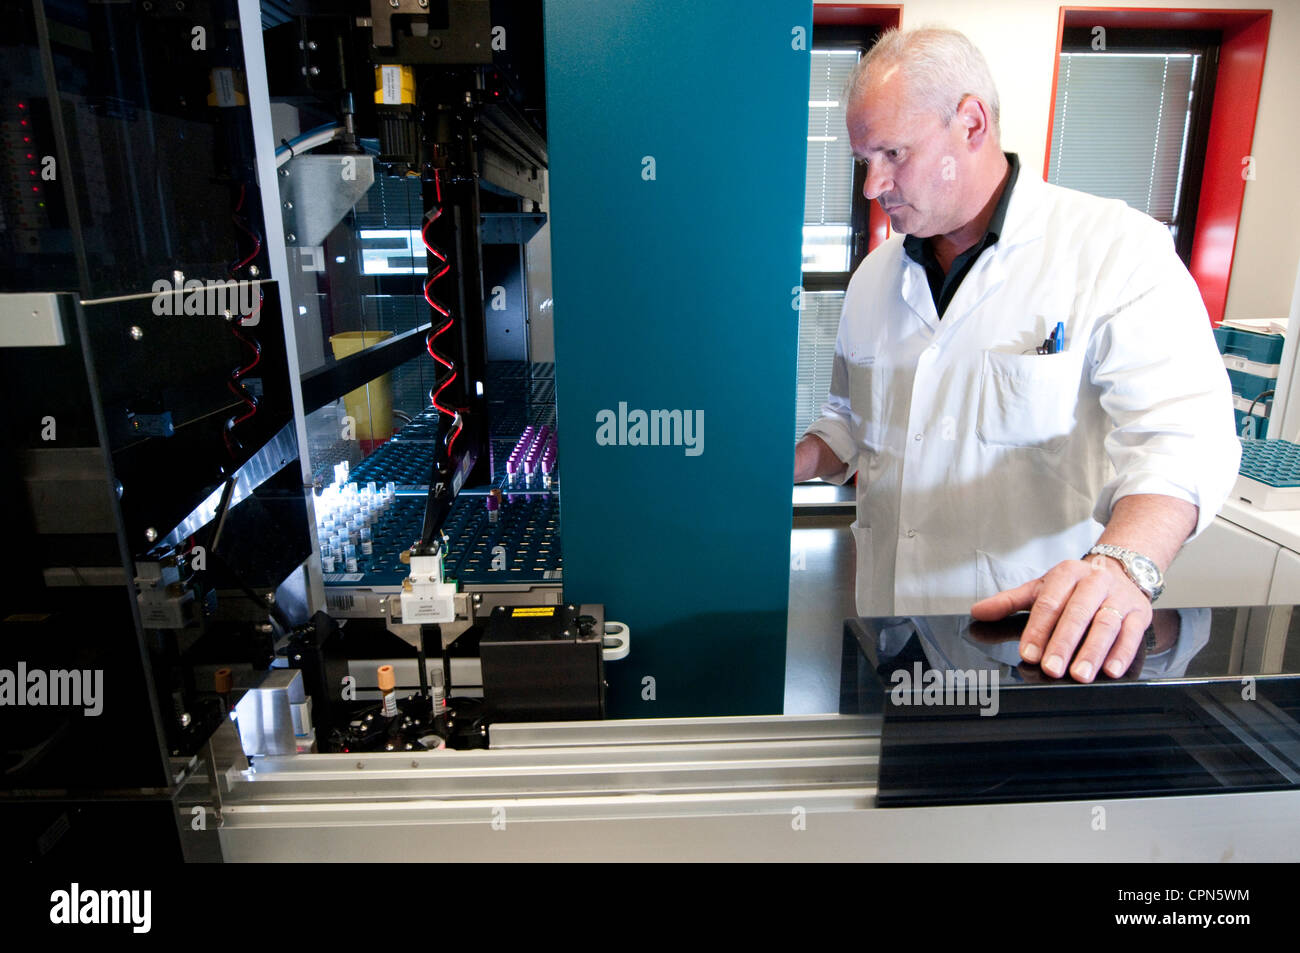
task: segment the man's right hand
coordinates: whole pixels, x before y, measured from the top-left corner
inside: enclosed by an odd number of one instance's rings
[[[794,483],[799,483],[841,472],[845,465],[821,438],[813,434],[808,434],[798,441],[795,450]]]

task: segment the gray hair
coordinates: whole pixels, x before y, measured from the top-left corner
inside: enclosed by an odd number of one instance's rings
[[[892,29],[885,32],[856,66],[846,86],[846,101],[850,101],[868,85],[869,77],[891,67],[899,67],[909,95],[915,104],[937,113],[945,126],[953,119],[960,101],[967,95],[973,95],[984,102],[990,110],[995,138],[1000,134],[998,93],[984,56],[964,34],[950,29],[935,27],[923,27],[904,31]]]

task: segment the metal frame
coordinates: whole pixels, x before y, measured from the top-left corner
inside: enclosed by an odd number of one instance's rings
[[[228,861],[309,860],[507,861],[530,860],[716,861],[1121,860],[1291,860],[1300,830],[1300,791],[918,808],[876,808],[875,781],[879,751],[880,719],[851,716],[760,716],[732,718],[639,720],[494,726],[493,750],[266,759],[247,772],[232,769],[223,779],[221,846]]]

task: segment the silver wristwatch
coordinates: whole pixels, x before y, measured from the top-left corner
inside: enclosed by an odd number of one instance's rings
[[[1132,550],[1109,544],[1098,543],[1086,555],[1101,555],[1113,558],[1121,564],[1126,574],[1154,604],[1164,590],[1164,578],[1162,572],[1151,559]]]

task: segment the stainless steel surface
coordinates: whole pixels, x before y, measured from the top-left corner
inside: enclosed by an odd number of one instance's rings
[[[43,579],[46,586],[57,587],[86,586],[98,587],[126,585],[128,580],[125,571],[119,566],[111,567],[63,566],[43,569]]]
[[[21,458],[22,473],[37,534],[110,534],[116,531],[113,499],[102,449],[98,447],[76,448],[51,448],[24,451]]]
[[[276,282],[286,341],[286,359],[291,388],[296,445],[299,449],[300,473],[304,487],[312,483],[312,466],[309,458],[306,421],[300,382],[302,370],[296,337],[298,328],[292,317],[295,313],[283,224],[278,211],[281,200],[275,154],[276,140],[274,135],[259,0],[238,0],[238,12],[249,107],[256,153],[256,163],[265,230],[265,242],[271,273],[268,277]],[[309,606],[313,611],[325,605],[312,496],[307,494],[307,520],[311,546],[309,586]]]
[[[800,526],[791,532],[791,566],[789,580],[784,711],[787,715],[838,711],[844,619],[855,616],[855,546],[849,526],[851,515],[843,518],[822,516],[804,522],[795,514]]]
[[[275,437],[236,471],[236,479],[229,506],[234,507],[297,456],[294,423],[285,425]],[[194,511],[177,525],[162,541],[165,545],[177,545],[215,518],[224,487],[218,486]]]
[[[280,194],[288,244],[300,248],[319,246],[374,182],[373,158],[363,155],[299,155],[279,169]]]
[[[295,735],[292,706],[304,704],[305,694],[301,669],[273,669],[258,687],[245,693],[236,704],[236,721],[244,753],[251,756],[295,755],[299,741]]]
[[[432,860],[440,862],[522,860],[967,860],[1247,860],[1292,859],[1300,831],[1300,792],[919,808],[874,807],[879,721],[850,716],[674,719],[496,726],[491,751],[275,758],[258,762],[252,772],[230,772],[220,839],[226,860]]]
[[[881,719],[877,716],[818,715],[784,716],[755,716],[645,719],[501,724],[492,727],[492,749],[629,744],[689,744],[725,742],[764,742],[818,740],[848,737],[879,737]]]
[[[832,792],[801,790],[756,795],[648,795],[608,798],[599,806],[588,799],[557,798],[531,804],[443,802],[376,804],[366,813],[320,804],[264,814],[254,823],[222,826],[221,841],[226,861],[319,861],[394,860],[452,862],[549,861],[943,861],[986,862],[1035,860],[1113,862],[1186,861],[1209,862],[1295,860],[1295,844],[1300,841],[1300,792],[944,807],[873,809],[870,788]]]
[[[66,343],[60,314],[59,297],[57,293],[44,292],[40,293],[0,293],[0,347],[39,347],[62,346]]]

